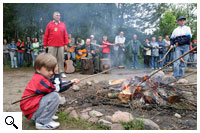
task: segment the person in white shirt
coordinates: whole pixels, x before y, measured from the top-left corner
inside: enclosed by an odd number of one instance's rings
[[[113,59],[114,63],[114,66],[118,66],[123,65],[123,57],[124,45],[126,38],[124,37],[124,33],[122,30],[119,35],[115,37],[115,43],[116,45],[114,47],[114,61]]]
[[[171,47],[175,47],[175,59],[179,57],[189,51],[189,47],[192,36],[190,27],[184,25],[186,20],[187,19],[183,16],[180,16],[177,20],[177,22],[179,25],[173,32],[171,36],[170,43]],[[174,76],[175,78],[179,78],[184,76],[184,72],[187,65],[187,61],[189,57],[189,55],[187,55],[182,58],[182,59],[175,62],[174,63]]]

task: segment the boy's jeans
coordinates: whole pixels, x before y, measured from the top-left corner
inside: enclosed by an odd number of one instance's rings
[[[157,67],[157,57],[155,56],[151,56],[151,69],[156,69]]]
[[[46,124],[52,121],[52,116],[55,115],[56,111],[58,108],[60,102],[59,95],[57,92],[52,92],[42,97],[42,99],[40,101],[38,109],[35,111],[31,119],[32,120],[33,120],[37,123]]]
[[[18,66],[21,67],[23,66],[24,57],[24,53],[18,52]]]
[[[189,54],[187,54],[187,55],[183,57],[184,63],[179,60],[175,62],[174,63],[174,76],[175,78],[179,78],[183,76],[184,76],[184,72],[186,67],[187,67],[187,61],[189,57]],[[185,53],[189,51],[189,45],[181,45],[183,46],[179,46],[175,48],[175,59],[179,57]]]
[[[10,51],[12,52],[10,52],[11,64],[12,69],[13,67],[17,67],[17,63],[16,58],[14,55],[15,55],[15,52]]]
[[[159,53],[159,61],[164,57],[165,53]],[[165,58],[163,61],[159,63],[159,68],[162,68],[165,62]]]

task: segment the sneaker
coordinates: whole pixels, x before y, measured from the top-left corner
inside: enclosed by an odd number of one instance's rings
[[[66,74],[62,73],[61,76],[62,78],[66,78]]]
[[[60,126],[60,123],[58,122],[52,121],[46,124],[37,123],[35,124],[36,128],[37,129],[41,130],[42,129],[54,129]]]
[[[59,117],[55,115],[53,116],[52,117],[53,120],[57,120],[58,118]]]
[[[18,68],[18,66],[15,66],[15,68]]]

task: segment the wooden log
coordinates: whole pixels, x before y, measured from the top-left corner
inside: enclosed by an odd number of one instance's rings
[[[94,74],[94,67],[92,58],[81,58],[81,64],[82,74]]]
[[[108,69],[111,68],[111,64],[109,58],[102,58],[104,59],[100,59],[100,71],[103,71]],[[110,73],[110,71],[106,73],[106,74]]]

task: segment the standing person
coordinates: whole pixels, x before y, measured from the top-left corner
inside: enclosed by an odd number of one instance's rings
[[[32,57],[32,64],[34,68],[34,66],[36,57],[39,55],[39,43],[37,39],[38,38],[34,38],[34,41],[31,45],[32,53],[31,51]]]
[[[144,68],[146,69],[150,67],[151,53],[151,48],[152,48],[150,44],[150,42],[148,38],[147,39],[146,37],[145,42],[143,49],[144,61]]]
[[[37,94],[37,95],[24,100],[20,102],[20,108],[27,119],[34,120],[36,129],[54,129],[58,127],[59,127],[60,123],[58,122],[53,121],[59,118],[57,117],[59,116],[55,116],[57,110],[60,102],[60,97],[58,93],[58,92],[62,92],[67,90],[68,89],[75,83],[79,83],[81,81],[77,79],[74,79],[67,82],[62,81],[58,72],[58,67],[56,58],[50,54],[45,53],[41,53],[36,59],[35,66],[34,65],[35,72],[31,79],[27,85],[23,93],[22,98],[32,95]]]
[[[18,39],[17,45],[18,59],[18,67],[22,67],[23,66],[24,58],[24,49],[25,51],[24,46],[24,42],[22,42],[22,41],[19,37]]]
[[[166,34],[165,39],[163,39],[163,40],[165,44],[165,51],[168,51],[170,47],[170,38],[168,34],[167,36]],[[165,63],[163,64],[167,64],[167,62],[169,62],[173,61],[173,48],[168,54],[166,57]],[[172,65],[170,65],[169,68],[172,68]]]
[[[175,59],[179,57],[189,51],[189,47],[192,36],[190,27],[184,25],[186,20],[187,19],[183,16],[180,16],[177,20],[177,22],[179,25],[173,32],[171,36],[171,43],[170,41],[171,47],[175,47],[173,46],[176,45],[175,50]],[[187,61],[189,57],[189,55],[187,55],[182,58],[182,61],[178,60],[179,61],[174,62],[174,76],[175,78],[179,78],[184,76],[185,69],[187,65]]]
[[[42,34],[40,39],[39,42],[39,55],[41,53],[45,53],[46,52],[44,48],[43,40],[44,38],[44,34]]]
[[[195,62],[196,64],[194,64],[191,66],[197,67],[197,55],[197,49],[195,49],[192,54],[193,54],[193,62]],[[197,40],[193,40],[194,43],[193,43],[191,48],[193,48],[197,46]]]
[[[30,37],[27,37],[25,44],[25,50],[26,60],[27,66],[28,68],[31,64],[31,42]]]
[[[4,39],[3,42],[3,64],[6,65],[8,64],[9,56],[8,46],[7,39]]]
[[[140,52],[141,44],[139,40],[137,40],[137,35],[135,34],[134,33],[133,38],[129,43],[128,46],[128,50],[129,50],[128,54],[131,55],[132,59],[132,69],[137,69],[138,61],[138,56],[140,56]]]
[[[15,42],[15,39],[12,39],[10,44],[8,46],[11,60],[11,68],[15,68],[13,67],[17,68],[17,57],[16,56],[17,46]]]
[[[110,46],[114,46],[116,44],[112,44],[107,41],[107,35],[106,37],[104,34],[103,39],[101,47],[102,45],[101,49],[102,47],[102,57],[105,58],[110,58]]]
[[[164,56],[166,52],[165,49],[165,44],[163,40],[162,41],[162,36],[159,36],[158,40],[159,48],[159,60],[161,60]],[[163,61],[158,64],[159,65],[159,69],[162,68],[165,62],[165,58]]]
[[[116,45],[114,47],[114,58],[116,58],[112,61],[114,61],[114,66],[118,66],[123,65],[123,57],[124,45],[126,38],[124,37],[124,33],[122,30],[119,35],[115,37],[115,43]]]
[[[157,62],[159,54],[159,45],[156,41],[156,39],[157,38],[153,37],[152,38],[151,44],[150,42],[152,48],[151,55],[151,69],[157,69]]]
[[[49,25],[47,25],[44,37],[44,48],[46,49],[48,46],[48,53],[50,53],[54,56],[55,56],[58,62],[59,72],[60,73],[62,78],[65,78],[66,76],[64,72],[64,50],[67,50],[68,38],[67,30],[65,25],[64,23],[60,21],[60,13],[58,12],[54,12],[53,15],[53,19],[55,19],[47,24]]]

